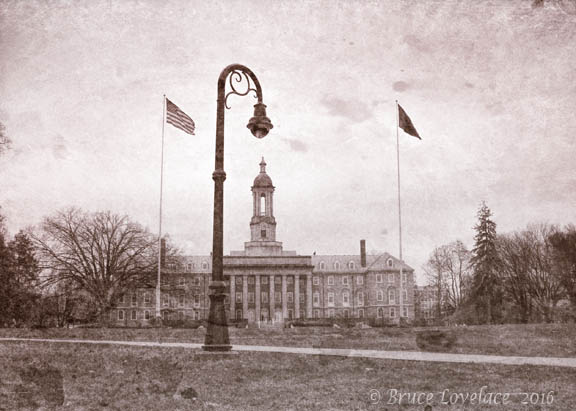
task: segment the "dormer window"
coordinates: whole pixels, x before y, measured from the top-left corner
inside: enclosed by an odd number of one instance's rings
[[[393,267],[393,261],[390,257],[387,261],[387,266],[389,267]]]
[[[340,270],[340,263],[337,261],[336,261],[333,266],[335,270]]]
[[[321,261],[319,265],[319,269],[321,270],[325,270],[326,266],[324,261]]]
[[[355,265],[353,261],[350,261],[348,264],[348,269],[354,269],[355,267]]]

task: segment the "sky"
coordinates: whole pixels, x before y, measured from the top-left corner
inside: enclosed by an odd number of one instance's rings
[[[217,83],[220,72],[232,62],[248,66],[259,79],[273,128],[265,139],[255,139],[246,127],[256,101],[252,96],[231,96],[225,122],[224,251],[241,250],[248,239],[252,204],[250,189],[263,155],[276,190],[274,202],[278,241],[301,254],[358,254],[360,239],[366,239],[368,251],[399,254],[396,142],[396,99],[412,119],[422,141],[399,131],[403,250],[403,259],[416,270],[418,281],[423,284],[422,268],[434,247],[460,240],[472,248],[476,213],[483,200],[490,208],[499,233],[521,230],[531,223],[576,223],[576,3],[570,0],[444,1],[293,0],[167,1],[1,1],[0,6],[0,120],[12,142],[12,149],[0,157],[0,207],[9,233],[37,224],[58,210],[72,206],[91,211],[112,210],[158,232],[160,165],[164,94],[197,123],[194,137],[169,125],[165,126],[163,230],[185,254],[210,254],[212,240],[213,184]]]

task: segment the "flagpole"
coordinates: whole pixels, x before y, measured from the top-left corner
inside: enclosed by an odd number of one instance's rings
[[[160,183],[159,219],[158,249],[158,267],[156,291],[156,317],[158,320],[161,316],[161,272],[162,260],[161,256],[162,252],[162,207],[163,185],[163,166],[164,144],[164,134],[166,118],[166,96],[163,94],[163,109],[162,128],[161,151]]]
[[[401,207],[401,196],[400,181],[401,183],[400,174],[400,162],[399,139],[399,110],[398,101],[396,100],[396,120],[397,125],[396,129],[397,147],[397,170],[398,186],[397,184],[398,192],[398,211],[399,233],[399,248],[400,270],[400,276],[399,280],[400,288],[399,302],[402,303],[402,283],[403,267],[402,244],[402,230]],[[402,313],[401,311],[398,316],[401,317]]]

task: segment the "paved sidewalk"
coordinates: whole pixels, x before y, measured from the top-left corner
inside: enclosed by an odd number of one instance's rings
[[[460,354],[408,351],[389,351],[327,348],[294,347],[233,345],[233,350],[242,351],[284,353],[308,355],[318,355],[397,360],[457,363],[470,363],[489,364],[551,366],[576,368],[576,358],[542,357],[498,356],[492,355]],[[161,347],[195,349],[201,349],[202,344],[194,343],[162,342],[130,341],[92,340],[68,339],[39,339],[17,338],[0,338],[0,342],[10,342],[71,343],[90,344],[121,345],[147,347]]]

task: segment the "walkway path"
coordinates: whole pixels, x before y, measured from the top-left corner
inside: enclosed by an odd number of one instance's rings
[[[460,363],[496,364],[507,365],[528,365],[565,367],[576,368],[576,358],[503,356],[470,354],[461,354],[426,352],[410,351],[390,351],[346,349],[298,347],[234,345],[233,351],[246,351],[316,355],[352,357],[397,360]],[[39,339],[17,338],[0,338],[0,342],[14,341],[13,342],[68,343],[118,345],[149,347],[183,348],[190,349],[201,349],[202,344],[194,343],[162,342],[127,341],[91,340],[69,339]]]

